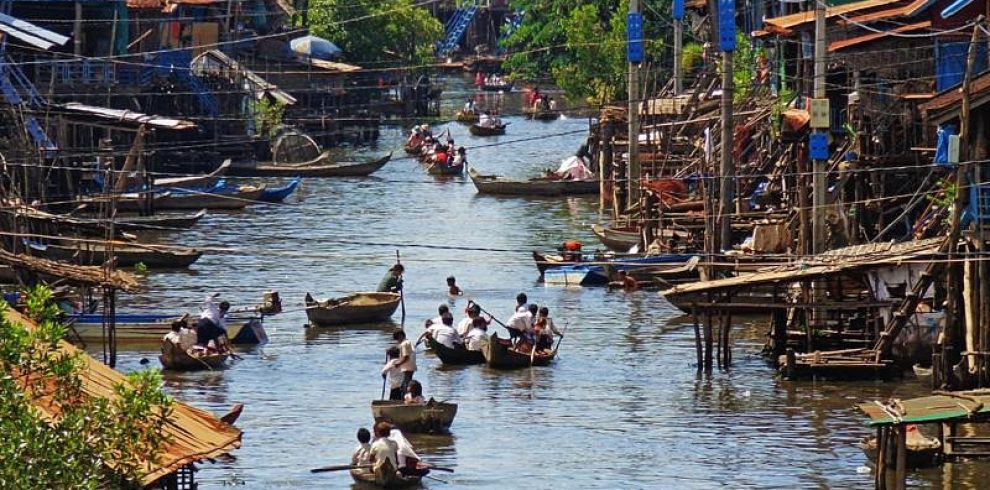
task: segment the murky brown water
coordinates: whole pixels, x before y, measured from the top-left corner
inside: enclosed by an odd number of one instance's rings
[[[706,488],[872,488],[872,475],[856,472],[866,459],[854,443],[870,433],[854,404],[877,397],[922,395],[926,390],[912,380],[896,383],[792,383],[776,380],[770,367],[757,355],[765,330],[750,324],[736,328],[734,369],[707,376],[696,374],[693,334],[687,320],[654,292],[621,293],[604,290],[542,287],[528,254],[574,236],[596,244],[587,226],[599,220],[596,197],[555,200],[502,199],[477,196],[468,179],[435,179],[413,160],[397,159],[369,179],[308,180],[286,205],[253,207],[241,213],[211,215],[193,231],[168,240],[185,245],[223,247],[230,251],[206,255],[188,272],[152,274],[143,293],[120,300],[120,311],[194,311],[206,292],[218,291],[235,304],[254,304],[266,288],[280,291],[288,311],[267,321],[271,344],[243,353],[244,359],[223,372],[168,374],[167,389],[179,399],[221,414],[236,401],[247,405],[238,425],[244,430],[244,443],[233,462],[205,464],[198,476],[204,489],[240,484],[248,488],[348,488],[353,484],[346,473],[309,474],[309,468],[349,461],[356,428],[371,424],[369,401],[380,395],[379,363],[390,338],[388,328],[354,330],[304,329],[303,294],[324,296],[374,288],[399,248],[407,268],[407,330],[418,336],[424,319],[434,316],[437,304],[447,302],[443,278],[453,273],[468,294],[451,308],[460,311],[470,297],[497,315],[508,316],[517,292],[526,291],[534,302],[549,305],[559,325],[568,325],[560,356],[552,367],[501,373],[478,367],[443,369],[436,358],[420,352],[418,376],[431,396],[460,404],[450,437],[413,438],[425,460],[457,469],[455,474],[436,474],[450,485],[428,480],[427,488],[525,489]],[[543,123],[512,117],[506,137],[474,139],[463,125],[449,125],[458,143],[472,148],[469,161],[483,172],[526,176],[557,163],[579,146],[587,120],[579,118]],[[971,463],[912,473],[911,484],[924,488],[986,488],[987,467]],[[142,358],[154,360],[156,347],[122,350],[120,368],[135,369]],[[401,158],[400,130],[385,130],[378,152],[394,148]],[[454,94],[451,104],[463,104],[463,96]]]

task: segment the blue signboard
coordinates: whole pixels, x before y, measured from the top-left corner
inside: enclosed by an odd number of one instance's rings
[[[814,132],[809,135],[809,153],[812,159],[817,160],[827,160],[829,157],[828,142],[828,137],[826,133],[822,132]]]
[[[627,19],[627,58],[630,63],[642,63],[644,58],[643,41],[643,32],[642,15],[639,13],[629,13]]]
[[[683,20],[685,11],[685,0],[673,0],[673,5],[672,10],[673,18],[677,20]]]
[[[719,40],[720,51],[729,52],[735,51],[736,47],[735,3],[735,0],[718,0],[718,18]]]

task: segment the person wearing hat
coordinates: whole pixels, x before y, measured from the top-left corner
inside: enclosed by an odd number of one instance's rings
[[[402,290],[402,276],[405,268],[400,264],[394,264],[380,282],[377,289],[377,292],[386,292],[397,293]]]

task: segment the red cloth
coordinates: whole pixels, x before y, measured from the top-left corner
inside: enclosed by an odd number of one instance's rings
[[[435,157],[435,161],[439,164],[444,165],[447,163],[448,157],[447,153],[445,152],[438,152]]]
[[[575,240],[566,240],[563,244],[565,250],[570,251],[580,251],[582,247],[582,242]]]

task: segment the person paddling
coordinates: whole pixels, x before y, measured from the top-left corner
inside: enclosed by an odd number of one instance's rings
[[[416,369],[416,354],[413,345],[407,338],[404,330],[397,330],[393,335],[393,339],[398,342],[399,356],[397,365],[402,374],[401,389],[403,393],[407,390],[409,384],[412,380]]]
[[[404,266],[400,264],[396,264],[390,268],[378,285],[377,292],[386,292],[397,293],[402,290],[403,282],[402,278],[404,271]]]
[[[381,371],[382,378],[387,378],[388,384],[390,391],[389,396],[389,400],[396,401],[403,399],[403,387],[402,389],[403,376],[402,371],[398,368],[400,355],[398,347],[393,346],[386,350],[386,362]]]

